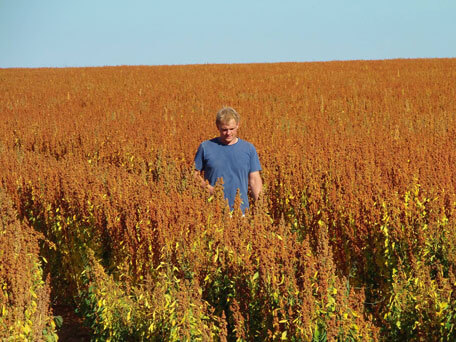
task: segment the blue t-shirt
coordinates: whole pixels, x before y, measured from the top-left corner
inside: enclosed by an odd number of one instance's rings
[[[204,171],[204,176],[213,187],[219,178],[223,178],[224,194],[228,201],[231,209],[233,207],[238,188],[239,188],[242,202],[241,207],[243,212],[249,207],[248,194],[248,177],[251,172],[260,171],[261,167],[255,147],[250,143],[244,140],[240,139],[234,144],[230,145],[225,145],[219,142],[219,138],[215,138],[201,143],[198,149],[194,160],[196,169],[200,171]]]

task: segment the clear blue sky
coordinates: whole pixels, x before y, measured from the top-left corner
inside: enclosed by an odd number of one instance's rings
[[[294,1],[288,0],[177,1],[99,0],[0,0],[0,68],[19,67],[55,67],[78,66],[237,63],[409,58],[456,57],[456,0],[348,0],[344,1],[328,0]]]

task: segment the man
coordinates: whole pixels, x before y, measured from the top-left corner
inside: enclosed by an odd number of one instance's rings
[[[220,135],[216,138],[202,142],[198,149],[194,160],[196,169],[195,174],[201,182],[202,186],[206,187],[211,193],[214,191],[214,186],[219,179],[223,179],[224,194],[228,202],[231,209],[233,209],[236,195],[239,189],[242,202],[241,205],[242,212],[249,208],[248,193],[248,188],[250,187],[254,199],[257,200],[262,190],[262,180],[260,175],[261,167],[255,147],[250,143],[237,137],[240,121],[240,116],[232,107],[224,107],[217,113],[216,120],[216,125]]]

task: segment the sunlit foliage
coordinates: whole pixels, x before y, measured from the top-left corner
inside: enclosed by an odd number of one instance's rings
[[[50,299],[72,301],[93,332],[94,340],[219,341],[289,340],[294,341],[451,341],[456,339],[455,265],[456,153],[456,59],[352,61],[348,62],[45,69],[0,69],[0,180],[3,217],[7,217],[2,226],[0,337],[15,329],[11,315],[21,310],[33,316],[31,291],[40,291],[40,305],[49,307]],[[215,113],[224,105],[233,106],[241,115],[240,136],[256,145],[263,169],[264,193],[244,218],[239,211],[228,212],[220,185],[211,198],[192,175],[193,157],[200,142],[216,136]],[[28,275],[29,279],[18,288],[14,279]],[[12,235],[10,226],[21,227]],[[12,257],[13,249],[22,263]]]

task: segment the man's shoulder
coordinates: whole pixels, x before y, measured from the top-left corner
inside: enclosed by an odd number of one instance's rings
[[[239,139],[238,143],[243,147],[241,148],[245,148],[251,150],[255,150],[255,148],[253,144],[248,141],[244,140],[239,138]]]
[[[207,151],[216,150],[220,144],[217,137],[216,138],[205,140],[204,141],[200,143],[199,149]]]
[[[215,138],[209,139],[202,142],[201,145],[201,146],[205,147],[210,146],[219,145],[218,139],[217,137]]]

